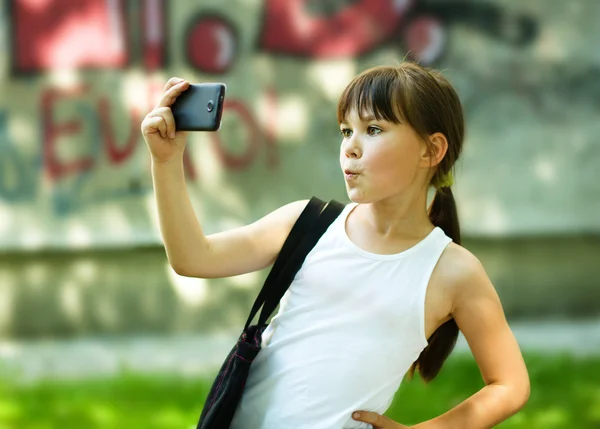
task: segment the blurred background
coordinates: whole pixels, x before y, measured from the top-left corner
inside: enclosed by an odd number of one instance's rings
[[[525,354],[532,381],[532,395],[526,407],[500,428],[600,428],[600,49],[600,2],[593,0],[209,0],[198,2],[151,0],[5,0],[0,15],[0,428],[192,428],[198,416],[213,376],[241,330],[267,271],[219,280],[190,279],[176,275],[168,265],[158,229],[147,151],[140,132],[141,120],[157,101],[168,78],[177,75],[193,82],[220,81],[228,85],[222,128],[218,133],[190,133],[185,162],[188,190],[205,232],[210,233],[246,224],[286,203],[311,196],[348,201],[337,161],[340,140],[336,117],[336,99],[353,76],[372,65],[399,63],[405,57],[442,70],[455,86],[464,105],[467,123],[466,149],[457,167],[455,189],[465,246],[481,259],[501,298],[510,323]],[[388,415],[405,424],[413,424],[443,413],[484,385],[463,338],[439,377],[431,385],[405,380]]]

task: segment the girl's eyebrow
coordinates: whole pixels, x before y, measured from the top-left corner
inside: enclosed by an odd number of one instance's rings
[[[371,114],[369,114],[359,118],[361,122],[372,122],[381,121]],[[349,123],[345,120],[340,123],[340,127],[342,125],[348,125]]]

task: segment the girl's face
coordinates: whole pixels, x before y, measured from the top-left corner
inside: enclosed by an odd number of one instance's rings
[[[426,148],[424,143],[409,125],[391,123],[384,120],[377,120],[371,115],[367,115],[361,120],[354,108],[348,114],[344,122],[339,125],[343,137],[340,152],[340,162],[346,185],[347,192],[351,201],[361,203],[369,203],[400,195],[412,186],[420,183],[420,176],[425,174],[423,167],[423,157]]]

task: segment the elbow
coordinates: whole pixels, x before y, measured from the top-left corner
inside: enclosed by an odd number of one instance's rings
[[[529,380],[527,379],[523,381],[508,383],[493,383],[488,385],[488,387],[493,387],[496,392],[496,405],[498,409],[502,409],[506,419],[507,418],[519,412],[528,402],[530,394],[530,387]]]
[[[190,264],[179,261],[173,260],[169,260],[169,264],[173,271],[177,274],[184,277],[193,277],[197,276],[196,270],[191,269]]]
[[[166,256],[169,264],[173,271],[177,274],[184,277],[205,278],[209,278],[207,274],[210,272],[210,263],[206,257],[208,249],[201,249],[195,248],[185,251],[171,251],[167,248]]]
[[[527,380],[520,384],[515,386],[510,390],[509,395],[511,402],[512,408],[515,413],[521,410],[527,403],[529,399],[530,395],[530,383],[528,378]]]
[[[529,399],[530,395],[530,384],[529,379],[528,379],[523,388],[523,391],[521,399],[522,401],[521,408],[525,406]]]
[[[183,265],[173,263],[169,263],[171,267],[175,273],[181,276],[187,277],[191,277],[189,270]]]
[[[210,271],[197,264],[177,262],[173,261],[169,261],[169,264],[175,273],[179,275],[179,276],[197,278],[206,279],[214,277],[210,275]]]

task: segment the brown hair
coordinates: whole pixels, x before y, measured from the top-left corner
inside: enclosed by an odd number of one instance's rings
[[[355,109],[361,118],[370,113],[377,119],[399,124],[401,123],[410,125],[424,141],[430,151],[434,148],[428,136],[439,131],[447,138],[448,146],[446,154],[436,167],[430,185],[436,187],[436,193],[428,211],[429,218],[434,225],[438,226],[457,244],[461,243],[459,222],[454,197],[449,186],[444,186],[444,181],[453,168],[462,151],[464,136],[464,123],[463,110],[458,95],[446,78],[438,72],[410,62],[404,62],[397,66],[380,66],[366,70],[353,79],[341,95],[337,110],[338,123],[342,123],[351,109]],[[428,339],[428,344],[409,370],[409,375],[412,379],[417,368],[423,381],[428,382],[435,378],[443,364],[454,348],[458,335],[458,328],[453,318],[439,327]]]

